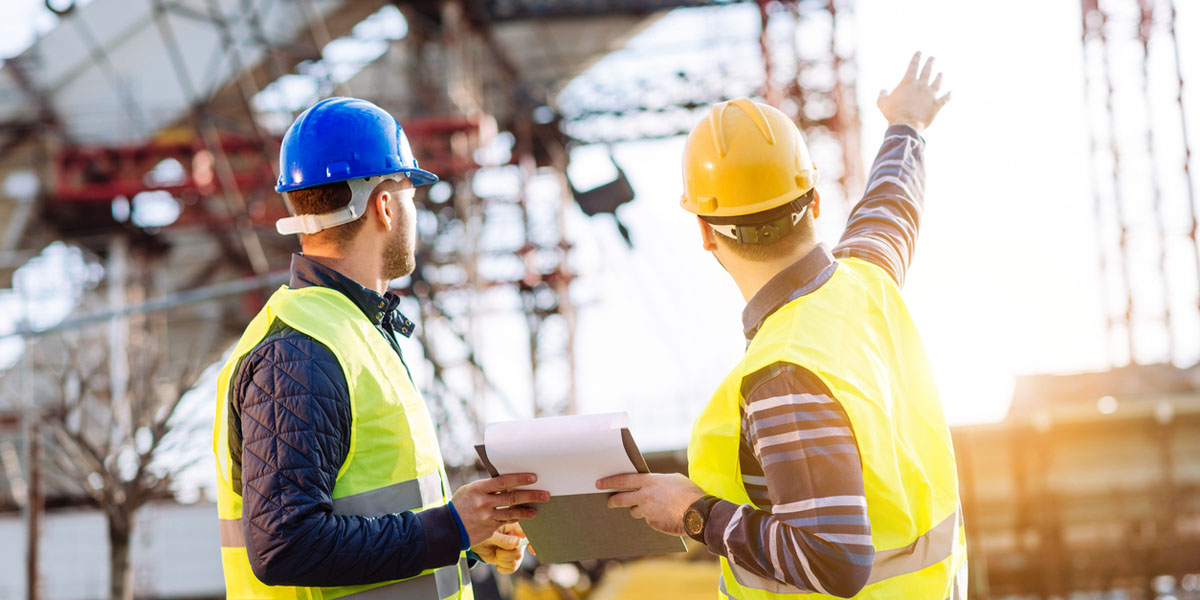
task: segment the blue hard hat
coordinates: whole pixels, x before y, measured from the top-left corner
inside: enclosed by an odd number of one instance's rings
[[[419,168],[402,127],[392,115],[371,102],[355,98],[333,97],[320,101],[302,113],[284,135],[280,152],[280,174],[275,190],[281,193],[342,181],[388,174],[401,173],[410,179],[414,186],[429,185],[439,180],[435,174]]]

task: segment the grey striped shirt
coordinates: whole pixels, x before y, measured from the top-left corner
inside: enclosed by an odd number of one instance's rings
[[[852,428],[843,409],[821,380],[800,365],[777,363],[748,377],[742,389],[740,464],[745,488],[753,504],[739,505],[722,500],[713,509],[705,536],[709,549],[756,575],[815,592],[847,597],[857,594],[869,577],[874,554],[866,508],[861,462]],[[851,213],[841,241],[831,254],[823,245],[775,277],[748,303],[742,318],[748,339],[752,338],[764,320],[787,302],[816,290],[830,278],[837,267],[834,257],[855,257],[878,264],[901,285],[912,258],[922,210],[924,187],[923,140],[908,126],[890,126],[871,171],[865,195]]]

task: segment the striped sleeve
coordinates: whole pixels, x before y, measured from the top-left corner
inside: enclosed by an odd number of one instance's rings
[[[853,596],[867,583],[874,555],[867,512],[861,464],[853,432],[843,409],[820,380],[806,370],[792,365],[776,365],[747,395],[743,412],[741,464],[744,482],[754,504],[739,505],[723,500],[713,508],[705,535],[709,549],[755,575],[809,591],[844,597]]]
[[[843,235],[833,254],[840,258],[861,258],[879,266],[888,272],[901,287],[913,257],[924,203],[924,142],[914,129],[906,125],[895,125],[888,128],[882,145],[872,167],[863,197],[850,213]]]

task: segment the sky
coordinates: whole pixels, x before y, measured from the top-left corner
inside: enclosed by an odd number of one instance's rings
[[[864,161],[869,166],[887,125],[873,105],[878,90],[894,86],[915,49],[934,56],[953,98],[926,133],[926,211],[913,267],[903,293],[924,339],[951,424],[994,421],[1004,416],[1013,389],[1013,377],[1033,373],[1089,371],[1125,361],[1121,339],[1106,339],[1104,297],[1114,298],[1115,278],[1100,278],[1100,235],[1114,247],[1111,209],[1102,210],[1098,227],[1094,198],[1095,189],[1106,199],[1112,192],[1107,177],[1093,176],[1088,128],[1101,131],[1104,114],[1086,105],[1078,2],[858,0],[850,31],[857,67]],[[610,219],[568,215],[569,234],[577,246],[574,261],[580,275],[572,299],[581,307],[577,342],[579,407],[584,412],[629,411],[634,431],[646,449],[679,448],[685,445],[691,421],[744,349],[739,318],[744,301],[729,278],[699,243],[694,220],[680,209],[682,138],[623,144],[612,147],[638,194],[619,216],[633,230],[634,248],[628,251]],[[1116,44],[1117,107],[1125,111],[1116,131],[1127,170],[1121,187],[1130,211],[1139,359],[1147,363],[1166,359],[1163,328],[1154,321],[1165,297],[1174,310],[1176,360],[1182,366],[1200,359],[1200,316],[1193,249],[1182,242],[1186,219],[1177,106],[1169,46],[1152,46],[1151,86],[1157,99],[1152,111],[1160,161],[1145,159],[1145,111],[1140,109],[1139,50],[1130,43]],[[629,45],[645,54],[672,47],[711,47],[712,52],[726,52],[711,40],[754,36],[758,16],[750,5],[673,14],[635,37]],[[490,313],[479,333],[483,359],[499,389],[517,406],[515,412],[497,403],[488,407],[489,420],[527,416],[528,373],[513,366],[513,339],[523,339],[523,318],[516,313]],[[1177,2],[1185,80],[1200,85],[1200,8],[1195,3]],[[0,7],[0,56],[19,48],[36,15],[34,0],[9,0]],[[571,174],[580,186],[601,183],[612,176],[607,148],[588,145],[573,152]],[[1152,209],[1152,181],[1159,180],[1167,219],[1169,290],[1164,295],[1154,277],[1160,239]],[[828,211],[819,231],[829,245],[837,242],[845,209]],[[1191,143],[1199,143],[1200,93],[1188,88]],[[1119,9],[1132,2],[1105,2],[1114,8],[1114,27],[1132,39],[1133,20]],[[622,69],[621,55],[602,60],[586,76]],[[1096,162],[1096,173],[1107,174],[1109,157]],[[722,57],[741,60],[734,50]]]

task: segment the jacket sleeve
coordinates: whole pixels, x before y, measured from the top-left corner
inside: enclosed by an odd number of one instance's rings
[[[914,129],[906,125],[894,125],[887,129],[884,140],[870,172],[863,198],[851,211],[842,238],[832,252],[838,258],[861,258],[881,267],[891,275],[898,285],[902,286],[913,257],[924,203],[924,142]]]
[[[367,584],[414,576],[424,570],[456,563],[461,549],[458,528],[448,506],[414,513],[407,512],[374,518],[333,514],[332,492],[339,470],[348,453],[351,422],[348,387],[338,361],[329,349],[304,334],[290,330],[279,336],[269,336],[242,361],[235,383],[235,408],[242,430],[241,474],[243,502],[243,524],[250,563],[257,578],[268,585],[329,586]]]

